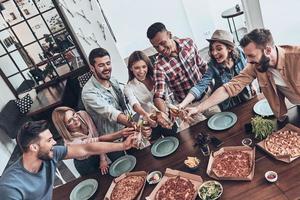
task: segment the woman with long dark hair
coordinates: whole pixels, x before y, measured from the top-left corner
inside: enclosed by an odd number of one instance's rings
[[[172,129],[165,129],[158,125],[154,118],[151,116],[153,108],[151,105],[153,105],[154,87],[155,83],[153,77],[153,66],[150,60],[147,55],[146,55],[141,51],[135,51],[129,56],[128,65],[128,71],[129,79],[127,84],[124,89],[125,95],[133,109],[137,113],[145,120],[149,123],[151,127],[155,127],[152,132],[152,138],[156,138],[159,131],[165,134],[171,134],[177,131],[175,124]]]

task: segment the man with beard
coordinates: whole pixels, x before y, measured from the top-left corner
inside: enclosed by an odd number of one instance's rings
[[[238,94],[249,84],[256,78],[257,78],[261,90],[268,101],[273,112],[279,121],[286,119],[287,108],[284,100],[286,98],[292,103],[296,105],[300,105],[300,75],[299,71],[300,67],[300,46],[287,46],[289,45],[279,46],[275,45],[270,31],[266,29],[255,29],[247,34],[241,39],[240,44],[247,58],[248,63],[244,70],[239,75],[235,76],[232,80],[216,90],[208,99],[197,106],[198,107],[188,108],[189,115],[192,115],[198,112],[202,112],[208,108],[225,100],[229,97],[235,96]]]
[[[82,91],[82,97],[83,103],[88,113],[91,115],[100,134],[106,134],[118,131],[125,126],[129,126],[131,125],[126,114],[124,114],[126,107],[125,103],[124,96],[120,88],[118,81],[111,77],[112,68],[111,63],[110,55],[105,49],[101,48],[96,48],[91,51],[89,56],[90,68],[91,72],[92,70],[93,75],[85,85]]]
[[[53,138],[46,121],[42,120],[41,121],[29,122],[24,124],[17,136],[17,142],[23,153],[22,156],[5,171],[0,179],[0,189],[1,199],[10,200],[51,200],[56,169],[58,161],[65,159],[77,158],[87,156],[114,151],[126,150],[133,147],[134,140],[133,136],[129,136],[125,142],[121,143],[95,142],[95,143],[71,145],[67,146],[53,146],[57,143]]]
[[[129,118],[125,113],[127,109],[124,96],[120,88],[118,81],[111,77],[112,68],[110,54],[103,48],[96,48],[91,51],[89,55],[90,70],[92,71],[93,75],[84,86],[82,92],[82,100],[86,110],[91,116],[100,134],[106,134],[114,132],[121,130],[124,126],[131,127],[133,126],[130,116]],[[149,136],[151,133],[151,127],[142,130],[143,134]],[[111,159],[115,159],[117,155],[110,154],[109,156]]]

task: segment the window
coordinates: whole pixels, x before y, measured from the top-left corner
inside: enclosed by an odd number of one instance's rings
[[[68,73],[84,65],[82,54],[77,46],[60,16],[59,13],[51,0],[7,0],[1,2],[0,31],[0,65],[2,77],[10,83],[10,88],[15,95],[24,91],[31,88],[34,84],[34,88]],[[29,79],[33,84],[25,88],[23,84],[28,82]]]

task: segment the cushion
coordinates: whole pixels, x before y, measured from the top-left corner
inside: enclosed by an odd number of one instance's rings
[[[25,95],[23,98],[19,99],[16,99],[15,102],[19,109],[21,113],[25,114],[26,113],[30,110],[31,106],[33,103],[33,101],[29,94]]]
[[[4,130],[9,137],[13,139],[14,138],[16,137],[17,133],[20,128],[25,122],[30,120],[30,118],[20,112],[15,102],[15,100],[10,100],[4,107],[1,111],[0,114],[0,128]]]
[[[92,75],[92,71],[90,71],[80,76],[78,76],[78,79],[81,89],[91,77]]]

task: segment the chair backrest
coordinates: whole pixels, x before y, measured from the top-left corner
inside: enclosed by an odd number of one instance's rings
[[[44,71],[39,68],[33,68],[35,69],[31,69],[29,72],[32,76],[36,83],[38,83],[40,81],[44,81],[45,77],[43,72]]]

